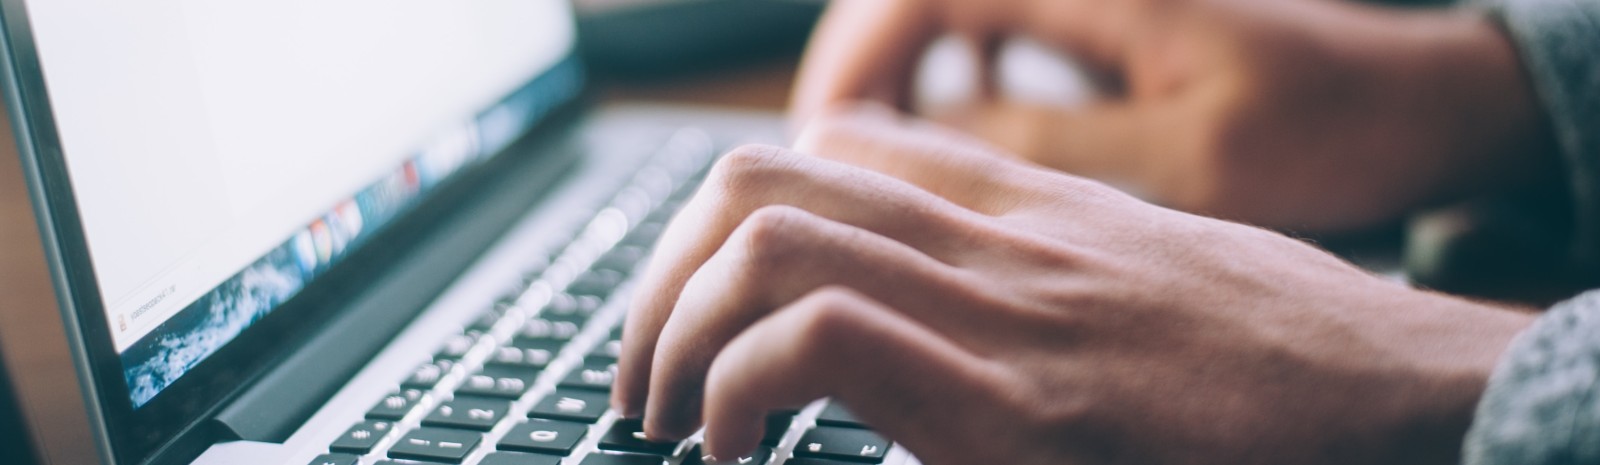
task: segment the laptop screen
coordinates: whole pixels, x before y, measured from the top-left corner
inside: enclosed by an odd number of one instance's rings
[[[269,2],[58,0],[28,3],[36,50],[112,341],[120,359],[132,406],[140,407],[295,294],[458,169],[502,148],[553,104],[578,87],[576,65],[571,61],[572,23],[565,0],[519,0],[340,2],[281,0]]]

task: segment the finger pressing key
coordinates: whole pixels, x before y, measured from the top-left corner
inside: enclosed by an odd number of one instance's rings
[[[966,420],[981,417],[967,410],[983,405],[996,405],[996,385],[1007,385],[1008,376],[952,341],[896,311],[848,289],[832,287],[811,294],[758,323],[735,339],[719,354],[706,381],[706,450],[716,456],[740,456],[756,446],[761,436],[763,415],[777,407],[827,396],[843,402],[885,434],[928,456],[962,456],[963,445],[954,443],[949,428],[982,427]],[[959,397],[973,402],[945,402]],[[966,436],[984,438],[984,433]]]

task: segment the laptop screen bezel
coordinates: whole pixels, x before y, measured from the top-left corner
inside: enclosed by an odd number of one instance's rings
[[[100,455],[111,463],[143,463],[169,441],[193,428],[246,384],[270,368],[296,338],[306,336],[314,324],[286,325],[281,323],[295,317],[312,324],[335,313],[307,300],[331,283],[316,281],[249,330],[205,360],[142,407],[134,409],[120,358],[114,347],[101,296],[54,119],[24,0],[0,0],[0,59],[4,60],[3,84],[21,159],[33,201],[62,316]],[[446,184],[465,184],[479,174],[471,171],[454,175]],[[387,229],[404,230],[413,211],[396,219]],[[568,49],[560,63],[577,63],[576,44]],[[572,106],[577,100],[576,95],[551,106]],[[264,338],[275,339],[269,350],[259,350]],[[505,154],[494,153],[489,161]],[[284,333],[287,325],[295,329]]]

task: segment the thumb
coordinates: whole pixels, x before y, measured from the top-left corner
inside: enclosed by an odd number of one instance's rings
[[[801,128],[812,118],[835,104],[860,100],[875,100],[904,109],[908,103],[910,88],[921,53],[943,30],[942,22],[934,1],[926,0],[846,0],[832,3],[816,28],[801,63],[791,101],[791,120],[794,128]]]

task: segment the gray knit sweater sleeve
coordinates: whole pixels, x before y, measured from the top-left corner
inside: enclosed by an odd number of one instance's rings
[[[1592,291],[1555,307],[1515,339],[1492,375],[1465,442],[1464,457],[1467,465],[1521,465],[1600,464],[1600,350],[1600,299],[1600,291]]]

